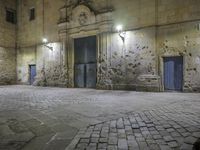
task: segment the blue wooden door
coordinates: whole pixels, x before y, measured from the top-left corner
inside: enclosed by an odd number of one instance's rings
[[[183,57],[179,56],[181,57],[168,57],[164,58],[164,84],[165,90],[180,91],[182,91],[183,83]]]
[[[36,65],[30,65],[30,84],[32,85],[34,83],[36,74]]]

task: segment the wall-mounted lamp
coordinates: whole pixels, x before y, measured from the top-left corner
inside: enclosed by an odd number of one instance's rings
[[[118,25],[117,24],[116,29],[119,34],[119,35],[124,43],[125,40],[125,37],[126,33],[127,32],[123,31],[123,26],[122,25]]]
[[[43,38],[42,41],[45,47],[49,48],[52,52],[53,51],[53,47],[51,47],[47,45],[48,41],[48,39],[47,38]]]
[[[48,39],[47,38],[43,38],[42,41],[42,42],[46,44],[48,41]]]

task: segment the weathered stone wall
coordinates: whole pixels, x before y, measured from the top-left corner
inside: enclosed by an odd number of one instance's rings
[[[61,44],[59,43],[52,43],[47,45],[53,48],[51,51],[49,48],[43,46],[39,46],[37,49],[37,63],[36,61],[37,66],[37,70],[38,74],[35,83],[36,85],[47,86],[57,86],[66,87],[68,82],[67,71],[67,69],[64,63],[63,53],[63,49]]]
[[[45,85],[54,86],[61,86],[66,85],[66,79],[63,79],[64,74],[65,70],[65,66],[62,61],[61,58],[63,54],[59,51],[62,51],[62,46],[59,42],[58,28],[57,25],[59,17],[59,9],[65,5],[65,1],[60,0],[56,1],[45,0],[44,3],[40,0],[34,0],[36,1],[29,0],[23,1],[25,0],[18,0],[18,33],[17,37],[18,49],[18,55],[17,60],[18,83],[29,84],[30,75],[29,74],[29,65],[36,64],[37,74],[36,80],[34,84],[37,85],[47,86]],[[29,9],[35,7],[35,20],[29,21]],[[42,45],[42,38],[47,38],[50,43],[48,45],[53,47],[53,51],[46,47]]]
[[[113,0],[92,0],[86,4],[91,10],[92,17],[96,16],[95,23],[90,20],[87,25],[77,25],[76,21],[80,18],[74,18],[73,11],[77,6],[77,0],[70,1],[60,0],[55,1],[47,0],[42,1],[40,0],[18,0],[18,46],[18,81],[22,83],[28,83],[29,76],[28,73],[28,67],[31,63],[35,63],[37,67],[36,85],[61,86],[74,87],[74,56],[73,39],[75,38],[93,35],[97,35],[98,62],[97,87],[105,89],[127,89],[151,91],[156,91],[163,90],[163,56],[175,56],[184,55],[184,91],[199,91],[200,85],[199,56],[200,52],[199,41],[199,26],[198,19],[200,19],[200,1],[194,0],[131,0],[125,0],[121,1]],[[118,24],[122,24],[126,33],[124,43],[114,28]],[[35,6],[36,12],[36,18],[33,22],[28,20],[28,9]],[[53,47],[53,51],[46,47],[41,43],[43,37],[47,37],[50,43],[47,45]],[[102,24],[97,21],[104,17],[104,22],[110,20],[111,24]],[[109,15],[101,16],[104,13],[110,11]],[[66,5],[71,7],[65,8]],[[75,22],[74,24],[69,22]]]
[[[155,27],[151,28],[148,28],[135,31],[130,31],[126,32],[125,40],[124,43],[118,34],[104,35],[101,36],[101,40],[105,42],[106,35],[109,39],[108,46],[104,47],[102,45],[102,53],[99,59],[100,68],[99,69],[99,77],[98,82],[99,80],[98,86],[101,88],[107,88],[104,86],[109,86],[109,88],[114,89],[119,89],[148,90],[159,90],[159,78],[156,72],[156,53],[155,48],[156,50],[155,39]]]
[[[184,91],[200,91],[200,40],[199,36],[200,34],[199,21],[195,22],[192,22],[165,26],[158,28],[158,45],[160,61],[160,73],[162,77],[163,75],[163,68],[162,70],[163,62],[163,57],[174,56],[183,56],[184,60],[184,88],[183,86]]]
[[[9,0],[3,1],[1,0],[0,3],[0,85],[5,84],[12,84],[16,83],[16,53],[15,49],[16,39],[16,26],[13,24],[6,22],[6,8],[12,9],[16,10],[16,2],[13,0]]]

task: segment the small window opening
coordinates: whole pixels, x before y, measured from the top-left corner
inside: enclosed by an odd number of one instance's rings
[[[8,9],[6,9],[6,21],[13,24],[16,24],[16,19],[17,21],[16,16],[16,10]]]
[[[31,8],[29,12],[29,19],[30,21],[35,20],[35,8]]]

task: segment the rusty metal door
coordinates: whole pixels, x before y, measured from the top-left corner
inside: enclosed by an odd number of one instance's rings
[[[96,36],[90,36],[92,37],[87,37],[83,38],[75,39],[74,43],[75,53],[75,75],[74,77],[75,87],[80,88],[95,88],[96,86],[96,72],[97,68],[96,52]]]

